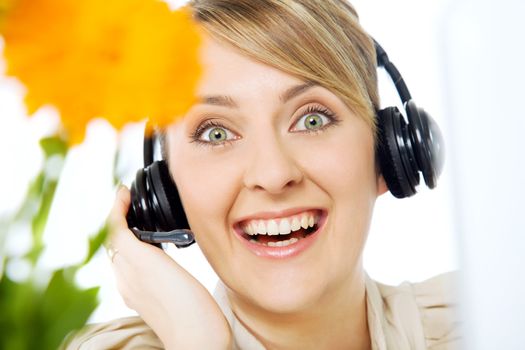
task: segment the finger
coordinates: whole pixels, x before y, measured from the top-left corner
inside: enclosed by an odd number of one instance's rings
[[[126,217],[130,203],[130,191],[125,186],[121,185],[117,191],[114,203],[108,218],[108,223],[109,233],[106,241],[106,245],[108,248],[113,248],[120,252],[128,246],[138,241],[133,233],[128,228]],[[114,254],[109,257],[113,257],[112,262],[116,259]]]
[[[121,185],[117,191],[115,201],[109,216],[109,221],[110,225],[118,226],[123,227],[121,226],[127,227],[126,215],[129,209],[130,203],[130,192],[125,186]]]
[[[121,185],[117,191],[113,207],[108,218],[109,231],[108,240],[108,245],[114,247],[118,250],[120,255],[133,255],[140,249],[144,249],[154,251],[159,251],[156,247],[145,243],[139,240],[131,231],[128,227],[128,224],[126,218],[129,208],[131,200],[131,195],[129,190],[125,186]],[[116,258],[114,254],[112,261],[115,262]]]

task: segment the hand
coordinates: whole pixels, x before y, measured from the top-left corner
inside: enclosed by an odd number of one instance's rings
[[[231,343],[231,330],[219,307],[206,288],[162,250],[137,239],[127,226],[126,217],[130,202],[130,192],[124,187],[120,187],[109,219],[110,235],[108,239],[113,250],[112,263],[118,289],[127,306],[137,311],[142,318],[154,331],[167,349],[228,349]]]

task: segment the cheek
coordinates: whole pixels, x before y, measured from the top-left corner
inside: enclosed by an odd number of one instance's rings
[[[167,142],[170,172],[175,182],[186,214],[191,227],[197,235],[200,227],[211,219],[217,224],[217,219],[228,207],[228,200],[230,200],[232,184],[235,178],[234,169],[223,166],[224,162],[211,154],[209,149],[190,143],[184,133],[186,125],[182,122],[172,125],[167,131]]]
[[[303,154],[300,158],[302,167],[307,176],[332,198],[357,202],[375,200],[377,189],[377,181],[375,167],[374,142],[370,132],[355,132],[355,127],[340,133],[338,137],[334,137],[327,141],[318,144],[312,143],[301,149],[307,149],[307,152],[302,151],[295,154]]]
[[[377,194],[377,181],[375,168],[374,145],[373,137],[365,132],[358,133],[352,132],[355,128],[330,140],[330,142],[318,147],[309,147],[308,156],[304,158],[303,164],[308,177],[315,183],[316,187],[322,190],[329,199],[330,206],[329,211],[331,216],[327,230],[333,234],[332,239],[326,241],[325,249],[329,252],[324,256],[331,261],[330,265],[352,268],[358,261],[365,243]]]
[[[213,240],[220,239],[219,233],[223,232],[227,224],[226,220],[229,209],[233,204],[238,183],[238,175],[235,167],[228,167],[223,165],[228,163],[215,157],[205,156],[200,156],[193,152],[186,151],[181,147],[179,151],[173,153],[170,157],[171,164],[175,164],[170,170],[177,185],[184,209],[190,225],[196,236],[197,241]],[[185,164],[177,169],[176,164]]]

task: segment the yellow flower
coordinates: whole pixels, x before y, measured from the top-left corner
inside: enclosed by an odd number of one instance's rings
[[[201,70],[197,54],[201,39],[197,25],[193,22],[189,8],[182,8],[175,11],[170,10],[167,4],[158,0],[17,0],[4,22],[3,33],[5,44],[4,52],[7,64],[7,73],[20,79],[27,88],[26,104],[31,114],[45,104],[52,104],[59,110],[64,128],[73,144],[82,141],[87,123],[97,117],[105,118],[118,128],[131,121],[140,121],[147,117],[155,124],[166,125],[183,115],[194,101],[194,93]]]
[[[2,31],[3,21],[9,9],[13,6],[13,2],[17,0],[0,0],[0,34]]]

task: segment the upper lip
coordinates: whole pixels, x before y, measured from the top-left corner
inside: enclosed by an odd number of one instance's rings
[[[251,220],[264,220],[277,219],[292,216],[304,212],[315,210],[321,211],[325,211],[324,209],[317,207],[299,207],[297,208],[293,208],[276,211],[265,211],[256,213],[242,217],[234,221],[236,223],[233,225],[238,225],[244,222]]]

